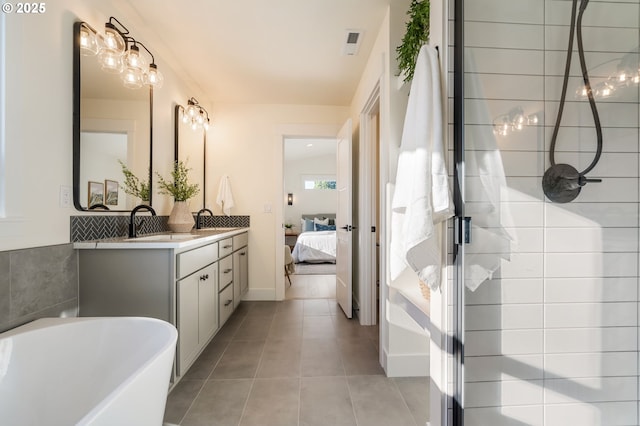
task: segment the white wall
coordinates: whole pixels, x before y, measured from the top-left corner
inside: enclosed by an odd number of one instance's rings
[[[382,192],[380,196],[381,211],[384,215],[386,205],[389,201],[384,192],[388,183],[395,180],[397,158],[408,97],[408,87],[398,84],[396,57],[396,48],[400,43],[405,30],[406,12],[409,6],[408,2],[394,2],[390,7],[379,32],[373,49],[351,105],[351,115],[354,122],[354,129],[360,129],[360,115],[376,86],[380,83],[380,187]],[[389,375],[425,375],[429,370],[429,337],[405,312],[390,301],[385,261],[389,245],[386,217],[382,217],[379,232],[381,237],[382,281],[380,288],[380,297],[381,313],[379,318],[381,347],[380,356],[382,366]],[[376,223],[358,223],[359,230],[369,229]],[[357,196],[361,203],[366,199],[366,194],[359,193]],[[364,294],[364,288],[359,288],[357,294]],[[418,288],[417,278],[414,285]],[[371,284],[362,282],[362,286]]]
[[[336,213],[337,203],[337,191],[333,190],[305,190],[303,184],[303,177],[306,175],[327,175],[336,176],[336,155],[330,155],[289,160],[285,161],[284,189],[285,194],[292,193],[294,198],[292,206],[284,204],[285,223],[293,223],[296,231],[301,232],[300,223],[300,219],[302,214],[327,213]]]

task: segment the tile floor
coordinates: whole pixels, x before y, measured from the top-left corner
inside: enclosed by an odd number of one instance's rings
[[[312,299],[291,299],[280,302],[242,302],[185,376],[169,394],[164,422],[181,425],[285,426],[289,425],[424,426],[428,418],[428,378],[386,378],[378,360],[378,327],[361,327],[356,320],[347,320],[332,297]]]

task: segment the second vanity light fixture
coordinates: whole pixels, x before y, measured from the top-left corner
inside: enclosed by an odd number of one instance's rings
[[[189,124],[192,129],[196,130],[203,127],[205,131],[209,129],[210,121],[207,110],[199,104],[199,102],[194,98],[192,97],[188,100],[186,108],[179,106],[179,108],[181,115],[181,121],[186,124]]]
[[[136,89],[146,85],[156,88],[161,88],[163,81],[163,77],[155,63],[154,56],[144,44],[131,36],[129,30],[119,21],[115,17],[111,17],[105,24],[104,34],[100,34],[89,25],[83,22],[80,31],[80,50],[83,56],[97,56],[103,70],[110,73],[120,74],[124,85],[129,88]],[[151,62],[147,67],[147,60],[141,55],[139,45],[151,56]]]

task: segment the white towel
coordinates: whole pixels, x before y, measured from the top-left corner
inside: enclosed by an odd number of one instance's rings
[[[227,216],[230,216],[231,208],[234,207],[234,201],[231,189],[230,180],[229,175],[222,175],[220,182],[216,202]]]
[[[481,126],[477,129],[467,133],[465,138],[466,176],[466,204],[465,213],[472,217],[471,228],[471,243],[467,248],[464,259],[465,277],[465,285],[474,292],[485,280],[493,278],[493,274],[502,266],[503,260],[509,261],[517,243],[512,230],[514,226],[510,210],[508,188],[501,155],[493,129],[489,126]],[[478,109],[480,123],[492,123],[488,105],[484,105]],[[471,73],[472,86],[478,92],[477,97],[482,98],[482,85],[477,79],[477,73]],[[465,67],[470,70],[475,70],[475,59],[468,51],[465,56]]]
[[[405,119],[398,162],[394,196],[392,201],[390,271],[391,278],[396,279],[408,265],[416,272],[422,281],[426,283],[433,289],[437,289],[440,283],[440,271],[442,266],[441,239],[441,223],[453,215],[453,206],[446,167],[446,162],[442,126],[442,106],[440,72],[437,50],[425,45],[420,50],[411,87]]]

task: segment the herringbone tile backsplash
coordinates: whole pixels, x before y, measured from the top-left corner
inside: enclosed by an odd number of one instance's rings
[[[109,215],[85,215],[83,216],[71,216],[71,242],[123,237],[128,235],[129,216]],[[250,227],[250,216],[201,216],[202,227]],[[167,224],[168,216],[146,216],[135,218],[139,227],[139,234],[143,235],[170,231]]]

